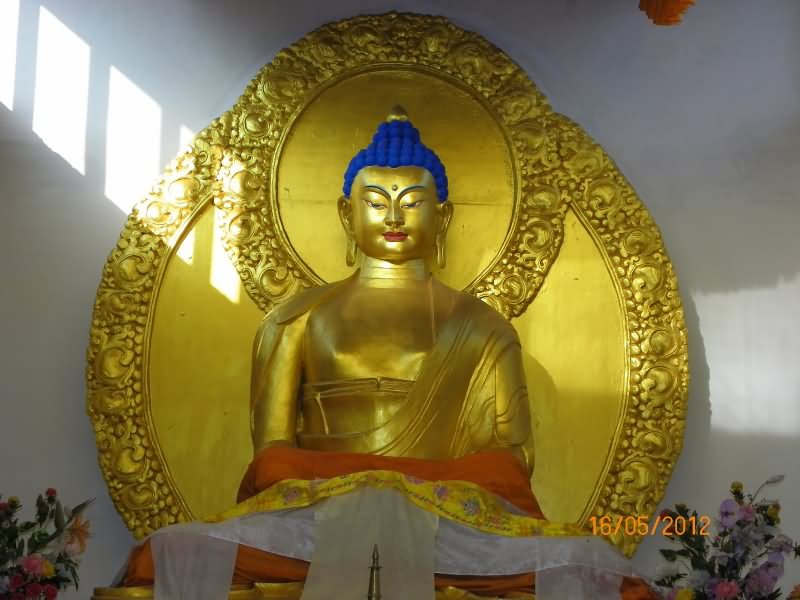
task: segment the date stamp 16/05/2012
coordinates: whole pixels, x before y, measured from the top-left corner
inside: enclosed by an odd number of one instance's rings
[[[624,516],[620,515],[614,516],[607,515],[601,517],[593,516],[588,519],[593,535],[600,535],[607,536],[621,533],[630,536],[661,535],[666,537],[681,536],[687,533],[704,536],[710,535],[709,527],[712,519],[707,515],[686,517],[678,515],[673,516],[658,514],[652,522],[645,516]]]

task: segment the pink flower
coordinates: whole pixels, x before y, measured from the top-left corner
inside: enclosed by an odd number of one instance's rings
[[[713,595],[716,600],[729,600],[734,599],[740,594],[740,588],[736,582],[727,580],[722,580],[715,584],[712,588]]]
[[[56,489],[51,487],[47,489],[45,493],[48,498],[54,498],[56,497],[57,493]]]
[[[15,573],[10,579],[9,584],[9,588],[12,592],[24,586],[26,580],[20,575]]]
[[[70,542],[65,545],[64,548],[65,553],[69,556],[72,557],[76,556],[82,553],[82,550],[79,543],[76,541],[74,542]]]
[[[283,495],[285,503],[291,503],[298,499],[301,495],[301,491],[296,487],[292,487],[284,491]]]
[[[738,519],[749,523],[755,521],[755,511],[751,505],[746,504],[739,507],[738,515]]]
[[[44,559],[40,554],[34,553],[20,559],[19,563],[25,572],[32,576],[37,577],[41,576],[44,568]]]

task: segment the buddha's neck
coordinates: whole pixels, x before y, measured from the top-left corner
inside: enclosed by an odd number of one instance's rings
[[[414,259],[397,264],[365,256],[358,275],[358,284],[379,287],[401,287],[427,281],[429,273],[425,265],[424,259]]]

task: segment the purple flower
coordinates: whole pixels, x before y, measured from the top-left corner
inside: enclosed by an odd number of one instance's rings
[[[469,516],[473,516],[477,515],[480,511],[480,504],[476,498],[470,498],[462,503],[463,511]]]
[[[434,493],[437,498],[442,501],[446,500],[449,495],[449,490],[447,486],[443,485],[436,485],[434,489]]]
[[[766,570],[754,570],[747,579],[745,586],[745,590],[752,596],[762,596],[770,594],[773,590],[775,582]]]
[[[771,553],[767,557],[767,561],[762,566],[776,582],[784,575],[784,564],[783,555],[780,553]]]
[[[737,518],[739,506],[735,500],[731,499],[725,499],[720,506],[720,522],[722,526],[727,529],[731,529],[735,525]]]

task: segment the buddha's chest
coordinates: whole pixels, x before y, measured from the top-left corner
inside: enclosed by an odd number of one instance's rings
[[[435,318],[430,297],[425,286],[407,290],[372,288],[351,290],[315,310],[309,319],[304,346],[304,364],[305,378],[308,382],[378,377],[414,380],[424,359],[432,346]]]

